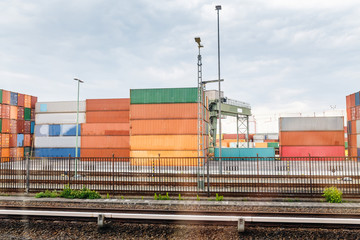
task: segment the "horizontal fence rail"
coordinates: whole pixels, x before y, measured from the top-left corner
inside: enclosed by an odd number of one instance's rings
[[[6,192],[20,191],[37,192],[47,190],[58,190],[63,189],[65,185],[69,185],[72,189],[80,189],[84,187],[104,193],[115,194],[147,194],[162,193],[192,195],[213,195],[217,193],[232,196],[239,196],[320,197],[326,187],[334,186],[338,188],[347,196],[355,197],[360,196],[360,173],[359,158],[353,157],[294,157],[290,158],[270,157],[212,158],[123,158],[114,156],[107,158],[75,158],[71,157],[59,158],[1,158],[0,169],[0,190]]]

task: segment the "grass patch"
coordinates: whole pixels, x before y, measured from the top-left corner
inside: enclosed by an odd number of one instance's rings
[[[69,187],[69,185],[65,185],[64,189],[62,191],[58,191],[54,190],[54,191],[47,190],[44,192],[37,193],[35,196],[37,198],[54,198],[59,197],[71,199],[77,198],[82,199],[97,199],[101,198],[101,196],[98,192],[94,191],[91,190],[85,187],[82,188],[84,189],[78,190],[74,190]]]

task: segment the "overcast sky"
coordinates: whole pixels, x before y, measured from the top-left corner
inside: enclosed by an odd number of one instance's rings
[[[80,90],[81,99],[94,98],[118,98],[129,97],[129,89],[144,88],[195,87],[197,80],[197,47],[193,37],[199,36],[203,41],[203,80],[217,78],[217,17],[214,5],[222,4],[220,13],[221,77],[226,80],[221,86],[227,97],[251,103],[254,114],[271,111],[280,112],[321,111],[335,104],[338,109],[345,108],[345,96],[360,90],[360,1],[356,0],[238,0],[209,1],[205,0],[137,0],[129,1],[107,0],[0,0],[0,88],[38,96],[41,101],[76,100],[77,86],[73,78],[77,77],[85,81]],[[217,85],[209,85],[208,89],[217,88]]]

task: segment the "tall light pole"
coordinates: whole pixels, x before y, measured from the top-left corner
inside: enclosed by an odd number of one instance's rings
[[[78,82],[77,102],[77,109],[76,126],[76,140],[75,157],[75,177],[78,177],[77,171],[78,159],[78,133],[79,125],[78,127],[79,119],[79,97],[80,83],[84,83],[85,82],[77,78],[74,78],[74,80]]]
[[[221,138],[222,131],[221,124],[221,117],[222,119],[221,112],[221,106],[222,102],[221,97],[221,90],[220,71],[220,38],[219,19],[219,10],[221,10],[221,5],[217,5],[215,8],[215,9],[217,12],[217,23],[218,41],[218,88],[219,106],[219,164],[219,173],[222,174],[222,153],[221,149],[222,149],[221,143],[222,145]]]

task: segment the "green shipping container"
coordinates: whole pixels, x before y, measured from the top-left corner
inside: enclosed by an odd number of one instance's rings
[[[267,147],[268,145],[268,148],[272,147],[275,148],[279,148],[279,143],[277,142],[268,142]]]
[[[3,91],[4,90],[0,89],[0,105],[2,103],[2,99]]]
[[[25,158],[28,153],[29,157],[32,157],[30,156],[31,148],[32,147],[24,147],[24,156]]]
[[[349,148],[348,147],[348,142],[345,142],[345,149]]]
[[[25,108],[24,111],[24,120],[26,121],[30,121],[31,119],[31,109],[29,108]]]
[[[2,133],[2,119],[0,119],[0,133]],[[1,141],[0,144],[1,146]]]
[[[198,88],[164,88],[160,89],[130,89],[130,104],[151,104],[172,103],[196,103],[198,100]]]

